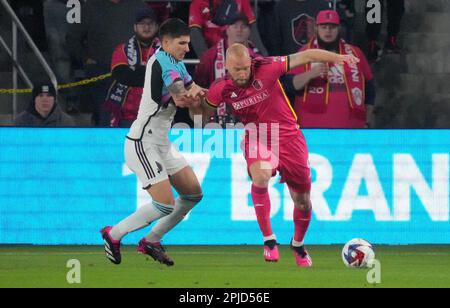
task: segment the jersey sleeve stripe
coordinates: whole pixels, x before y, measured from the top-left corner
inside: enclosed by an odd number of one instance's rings
[[[207,104],[214,108],[217,108],[219,106],[217,105],[216,105],[209,101],[207,97],[205,100],[205,101]]]
[[[286,94],[283,87],[282,86],[280,81],[278,79],[278,84],[282,92],[285,99],[285,101],[292,112],[293,115],[296,121],[298,121],[298,118],[291,104],[289,99]]]

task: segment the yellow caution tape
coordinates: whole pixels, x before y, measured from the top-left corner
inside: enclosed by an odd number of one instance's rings
[[[109,74],[106,74],[91,78],[71,83],[59,85],[58,88],[59,90],[77,87],[87,85],[111,77],[111,73],[107,73]],[[14,94],[14,93],[18,94],[31,93],[33,89],[0,89],[0,94]]]

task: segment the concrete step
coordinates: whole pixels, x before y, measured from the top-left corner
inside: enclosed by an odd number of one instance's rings
[[[436,33],[429,33],[425,34],[421,33],[401,33],[399,36],[399,44],[405,52],[425,52],[441,50],[450,50],[450,35],[446,34]]]
[[[405,57],[408,69],[408,73],[415,74],[450,74],[450,55],[447,50],[437,50],[439,51],[430,52],[410,53],[405,55]]]
[[[447,0],[406,0],[405,3],[405,11],[407,14],[410,13],[414,13],[433,12],[437,13],[442,12],[450,12],[450,2]]]
[[[401,90],[391,90],[379,89],[377,92],[377,99],[375,107],[375,123],[378,128],[450,128],[450,94],[444,94],[436,93],[425,95],[413,93],[411,89],[408,93]]]
[[[441,33],[450,34],[450,12],[429,12],[417,11],[419,12],[407,13],[403,16],[401,24],[401,32],[406,33],[421,33],[425,34],[430,33]],[[354,32],[365,32],[366,22],[366,17],[365,13],[357,13],[355,17],[355,21]],[[385,14],[382,19],[382,30],[384,34],[387,26],[387,19]]]
[[[450,2],[447,0],[405,0],[405,10],[406,14],[414,13],[433,12],[450,12]],[[358,13],[363,13],[365,8],[365,1],[355,1],[355,8]]]

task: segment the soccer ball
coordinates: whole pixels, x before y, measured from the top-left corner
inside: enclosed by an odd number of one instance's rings
[[[365,240],[357,238],[350,241],[346,243],[342,251],[342,258],[344,263],[347,267],[356,268],[365,268],[372,263],[375,258],[375,254],[373,248],[371,244]]]

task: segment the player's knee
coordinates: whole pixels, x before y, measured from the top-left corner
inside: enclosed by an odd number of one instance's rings
[[[197,193],[199,194],[185,195],[181,195],[180,198],[181,200],[186,201],[191,204],[190,210],[191,209],[202,201],[203,197],[203,193]]]
[[[272,172],[266,171],[260,170],[262,171],[255,172],[252,175],[252,180],[254,184],[260,187],[264,187],[268,186],[270,180],[272,176]]]
[[[311,199],[304,199],[299,202],[295,202],[295,208],[296,208],[303,212],[311,211],[312,209],[312,204],[310,200]]]
[[[155,201],[162,204],[168,205],[173,207],[175,204],[175,199],[173,197],[169,196],[166,196],[168,197],[155,199],[153,200]]]

